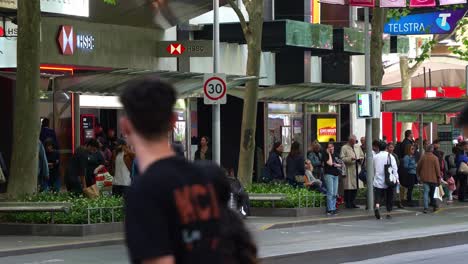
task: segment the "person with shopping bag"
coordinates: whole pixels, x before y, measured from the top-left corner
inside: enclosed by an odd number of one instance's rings
[[[378,145],[379,147],[379,152],[373,156],[375,175],[373,184],[374,188],[375,204],[375,209],[374,211],[376,219],[381,220],[380,207],[385,199],[386,204],[385,204],[387,212],[387,219],[391,218],[390,212],[393,210],[393,205],[394,187],[399,183],[398,176],[398,166],[394,156],[387,152],[387,144],[383,141],[379,141]]]
[[[426,214],[428,210],[430,204],[433,208],[434,212],[438,210],[438,201],[434,199],[435,192],[441,183],[441,173],[439,161],[437,157],[433,153],[434,149],[434,145],[427,145],[425,151],[425,153],[422,157],[418,163],[417,168],[417,175],[419,175],[424,188],[424,208],[423,212]]]

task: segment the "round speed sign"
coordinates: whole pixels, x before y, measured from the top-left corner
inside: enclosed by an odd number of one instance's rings
[[[227,87],[225,82],[222,78],[216,77],[212,77],[208,79],[207,79],[204,84],[204,93],[205,95],[208,99],[213,101],[217,101],[225,97],[227,91]]]

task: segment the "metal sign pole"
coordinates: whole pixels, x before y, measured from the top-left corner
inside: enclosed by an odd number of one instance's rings
[[[221,131],[220,104],[214,104],[212,110],[212,145],[213,161],[221,165],[221,142],[220,137]],[[219,11],[219,0],[213,0],[213,62],[213,73],[219,73]]]
[[[374,171],[372,145],[372,119],[368,118],[366,120],[366,160],[367,182],[367,207],[370,211],[374,209],[374,196],[373,189]],[[364,24],[365,44],[365,83],[366,91],[371,91],[371,83],[370,76],[371,78],[370,65],[370,47],[369,24],[369,8],[365,6],[364,10],[365,18]]]
[[[465,74],[466,74],[465,78],[466,82],[465,83],[466,94],[468,97],[468,64],[465,69]]]

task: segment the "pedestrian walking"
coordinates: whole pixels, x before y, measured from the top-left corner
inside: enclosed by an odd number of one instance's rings
[[[361,166],[364,160],[364,154],[361,148],[356,145],[357,141],[356,137],[353,135],[348,138],[348,143],[344,145],[341,149],[340,157],[343,161],[345,165],[344,172],[345,170],[345,177],[343,181],[344,187],[344,196],[345,204],[346,208],[352,209],[359,208],[355,203],[355,201],[359,187],[359,180],[358,176],[361,170]]]
[[[303,186],[304,180],[305,171],[304,164],[304,156],[300,149],[300,143],[296,141],[291,146],[291,150],[287,157],[286,162],[286,173],[288,184],[294,187]]]
[[[400,199],[403,200],[405,195],[406,190],[406,200],[409,207],[414,206],[413,198],[413,194],[414,186],[418,183],[417,170],[417,164],[415,158],[415,147],[412,145],[406,145],[406,154],[403,159],[403,167],[402,165],[403,170],[401,174],[399,172],[400,178],[400,184],[405,188],[402,188],[403,192],[400,193]]]
[[[267,178],[268,181],[272,180],[275,181],[284,181],[285,177],[283,166],[283,160],[282,156],[283,150],[283,146],[281,142],[278,142],[274,143],[268,159],[265,168],[264,174],[264,178]]]
[[[168,141],[167,135],[173,128],[173,110],[176,100],[176,93],[171,85],[152,79],[145,78],[128,83],[120,98],[126,114],[120,120],[121,129],[135,149],[141,174],[127,193],[127,201],[125,222],[126,232],[126,241],[132,263],[166,263],[170,264],[201,263],[237,263],[236,254],[240,254],[238,244],[233,248],[226,247],[233,241],[234,235],[223,228],[225,217],[229,212],[227,206],[230,190],[229,184],[222,190],[217,190],[217,181],[227,181],[223,170],[212,163],[202,162],[203,166],[192,163],[181,157],[177,156]]]
[[[391,218],[390,212],[393,210],[393,200],[394,190],[393,186],[387,185],[386,172],[385,170],[389,170],[389,176],[395,179],[397,185],[398,181],[398,167],[395,160],[394,156],[390,154],[387,150],[387,144],[381,140],[379,143],[379,152],[375,155],[373,160],[374,162],[375,175],[373,184],[374,188],[375,204],[375,208],[374,212],[377,219],[381,219],[380,208],[385,199],[385,203],[387,214],[387,219]]]
[[[336,204],[338,192],[339,178],[341,175],[342,163],[339,159],[335,152],[333,143],[328,143],[325,155],[323,155],[324,171],[324,177],[327,190],[327,215],[331,216],[332,215],[336,215],[337,211]]]
[[[428,213],[428,209],[430,205],[433,207],[434,211],[438,210],[437,202],[434,198],[434,193],[436,189],[441,183],[440,166],[437,157],[433,154],[434,149],[434,145],[428,145],[425,150],[425,154],[421,158],[417,166],[417,174],[419,175],[424,187],[424,213]]]

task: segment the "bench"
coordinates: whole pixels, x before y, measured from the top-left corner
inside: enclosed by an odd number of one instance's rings
[[[51,215],[51,223],[54,224],[54,212],[62,212],[67,213],[70,211],[71,205],[70,203],[52,202],[0,202],[0,213],[15,213],[38,212],[49,212]]]
[[[252,201],[268,201],[272,202],[272,206],[275,207],[275,202],[280,201],[282,201],[286,199],[286,195],[284,194],[249,194],[249,199]]]

